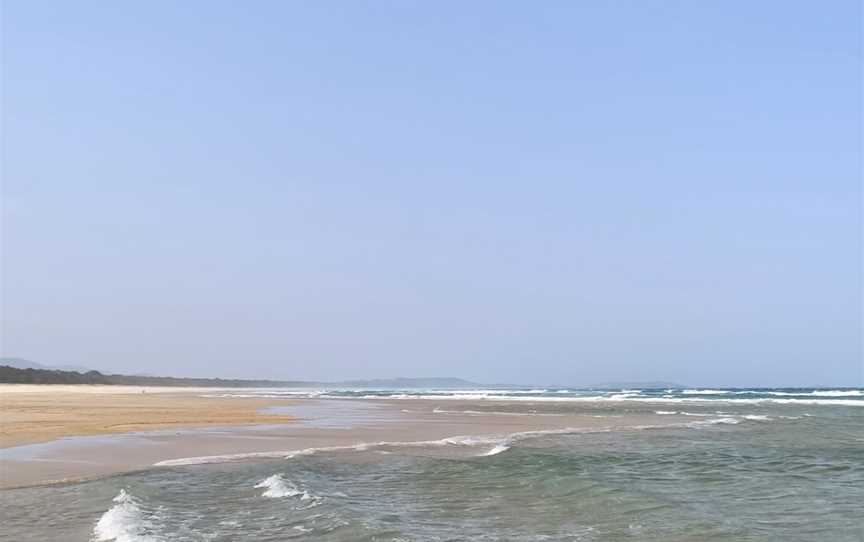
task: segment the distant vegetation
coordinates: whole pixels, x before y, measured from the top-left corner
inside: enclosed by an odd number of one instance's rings
[[[163,377],[151,376],[106,374],[93,370],[82,372],[32,367],[46,367],[35,363],[16,359],[17,364],[25,366],[21,368],[0,364],[0,379],[0,383],[35,384],[91,384],[114,385],[151,386],[226,387],[331,387],[366,388],[465,388],[478,386],[478,384],[461,379],[448,377],[426,378],[405,378],[370,380],[359,380],[339,382],[287,381],[235,379]],[[4,361],[11,358],[0,359],[0,363]]]
[[[92,384],[115,385],[152,386],[190,386],[213,387],[296,387],[307,386],[315,383],[284,381],[224,379],[214,378],[185,378],[104,374],[98,371],[79,372],[71,371],[25,368],[21,369],[9,366],[0,366],[0,383],[41,384]]]
[[[350,380],[338,382],[261,380],[206,378],[164,377],[144,375],[129,375],[107,374],[94,370],[75,369],[67,370],[70,366],[51,367],[19,358],[0,358],[0,383],[43,384],[90,384],[147,386],[228,387],[296,387],[390,389],[467,389],[484,387],[480,384],[455,377],[400,378],[361,380]],[[616,382],[586,386],[581,389],[595,389],[600,390],[685,388],[680,384],[669,382]],[[493,387],[518,389],[525,386],[503,385],[499,384]]]
[[[30,361],[13,358],[0,358],[0,383],[41,384],[90,384],[147,386],[228,387],[294,387],[390,389],[409,389],[413,388],[438,389],[467,389],[483,387],[483,385],[459,378],[449,377],[403,378],[360,380],[352,380],[337,382],[257,380],[208,378],[162,377],[155,376],[106,374],[94,370],[86,371],[74,371],[32,367],[48,367]],[[622,382],[599,384],[582,388],[603,390],[684,388],[680,384],[669,382]],[[497,385],[493,387],[513,388],[517,389],[524,386]],[[14,362],[18,367],[7,365],[7,360]]]
[[[340,381],[336,382],[259,380],[207,378],[163,377],[156,376],[107,374],[94,370],[62,370],[17,358],[0,358],[0,383],[39,384],[93,384],[110,385],[196,387],[293,387],[391,389],[467,389],[483,387],[483,385],[463,379],[452,377],[403,378]],[[621,382],[598,384],[583,389],[617,390],[621,389],[684,388],[680,384],[669,382]],[[518,389],[525,386],[496,385],[495,387]]]

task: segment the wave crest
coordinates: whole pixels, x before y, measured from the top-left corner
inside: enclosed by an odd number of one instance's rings
[[[275,498],[295,497],[300,501],[309,503],[309,507],[315,506],[321,502],[321,498],[305,490],[297,488],[294,484],[284,478],[282,474],[275,474],[255,484],[255,488],[263,488],[266,490],[262,493],[262,497],[269,498]]]
[[[114,505],[101,516],[94,527],[92,540],[100,542],[104,541],[125,542],[163,542],[163,539],[152,534],[153,526],[152,515],[144,510],[139,500],[134,497],[122,488],[117,496],[113,499]]]

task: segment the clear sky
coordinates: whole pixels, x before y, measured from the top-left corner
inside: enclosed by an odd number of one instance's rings
[[[862,10],[860,1],[312,1],[149,1],[145,2],[5,0],[2,5],[2,354],[50,364],[78,364],[109,371],[178,375],[320,379],[452,375],[483,381],[578,385],[601,381],[661,379],[699,385],[862,385]]]

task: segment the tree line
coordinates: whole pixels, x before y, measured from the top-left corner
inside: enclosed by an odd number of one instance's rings
[[[316,383],[293,381],[251,380],[208,378],[191,378],[106,374],[93,370],[84,373],[72,371],[27,368],[21,369],[8,366],[0,366],[0,383],[33,384],[91,384],[114,385],[155,386],[189,386],[212,387],[300,387]]]

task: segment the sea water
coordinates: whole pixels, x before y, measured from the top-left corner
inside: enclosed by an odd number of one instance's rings
[[[315,397],[403,397],[409,409],[412,397],[441,400],[436,409],[441,416],[501,415],[560,416],[577,409],[595,416],[623,416],[639,412],[682,417],[682,423],[615,430],[540,431],[480,438],[466,437],[425,442],[396,442],[304,450],[275,459],[228,462],[199,458],[114,477],[78,483],[1,491],[0,539],[12,541],[159,541],[403,540],[691,541],[696,540],[861,541],[864,535],[864,394],[861,390],[766,389],[760,390],[623,390],[592,392],[561,390],[361,390],[314,392]],[[283,394],[278,390],[258,390],[255,394]]]

